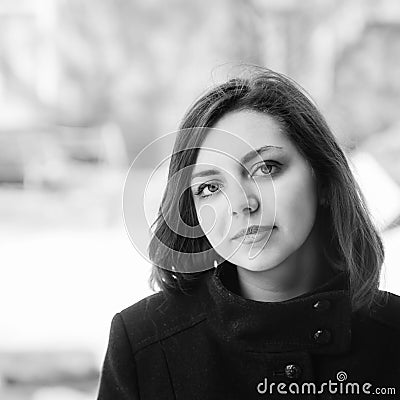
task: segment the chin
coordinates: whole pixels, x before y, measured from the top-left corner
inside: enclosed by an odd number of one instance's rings
[[[269,270],[274,268],[277,264],[278,263],[271,262],[271,260],[264,257],[258,257],[254,259],[250,259],[246,256],[238,258],[234,257],[234,258],[230,260],[230,262],[244,269],[255,272],[259,272]]]
[[[288,254],[284,253],[281,251],[264,250],[259,252],[257,256],[253,258],[249,258],[249,254],[249,249],[239,249],[229,261],[234,264],[250,271],[258,271],[256,272],[271,270],[278,266],[287,258]],[[250,254],[255,256],[260,249],[254,249]]]

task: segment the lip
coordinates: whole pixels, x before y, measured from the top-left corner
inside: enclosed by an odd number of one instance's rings
[[[232,237],[232,240],[238,240],[242,241],[242,239],[244,243],[249,242],[256,242],[261,240],[265,238],[268,233],[272,231],[275,227],[276,226],[267,225],[261,226],[263,225],[252,225],[248,227],[248,228],[240,230],[239,232]]]

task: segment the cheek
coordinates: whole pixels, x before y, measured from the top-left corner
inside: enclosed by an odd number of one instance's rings
[[[202,229],[205,234],[212,245],[221,242],[228,234],[231,221],[227,212],[226,208],[217,202],[207,203],[196,205],[196,209],[199,222]]]
[[[203,231],[206,235],[208,237],[213,230],[217,222],[216,217],[217,219],[217,214],[215,208],[214,208],[209,205],[203,205],[197,208],[197,210],[198,220]]]
[[[290,183],[290,185],[280,188],[280,199],[277,200],[277,219],[279,224],[279,218],[286,226],[286,228],[292,232],[306,231],[310,230],[314,222],[317,208],[317,196],[315,183],[311,176],[305,176],[303,175],[295,177]]]

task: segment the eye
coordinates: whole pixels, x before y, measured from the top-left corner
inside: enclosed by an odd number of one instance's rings
[[[269,160],[265,160],[265,161],[255,167],[255,168],[251,174],[251,176],[268,176],[273,174],[271,170],[275,168],[275,169],[279,170],[281,165],[281,164],[275,161]]]
[[[195,196],[199,196],[201,198],[205,198],[211,196],[215,193],[220,190],[221,185],[220,184],[215,182],[210,182],[212,183],[204,183],[198,186],[194,193]]]

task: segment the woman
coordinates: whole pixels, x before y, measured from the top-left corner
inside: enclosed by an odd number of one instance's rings
[[[170,163],[169,178],[148,252],[153,263],[152,283],[162,290],[115,315],[113,321],[99,389],[99,399],[201,399],[306,398],[337,398],[351,394],[386,393],[385,398],[399,396],[400,360],[400,297],[378,290],[380,271],[384,258],[382,242],[371,220],[362,194],[352,175],[345,157],[320,112],[299,86],[287,77],[262,68],[253,68],[249,73],[213,88],[196,101],[183,119]]]

